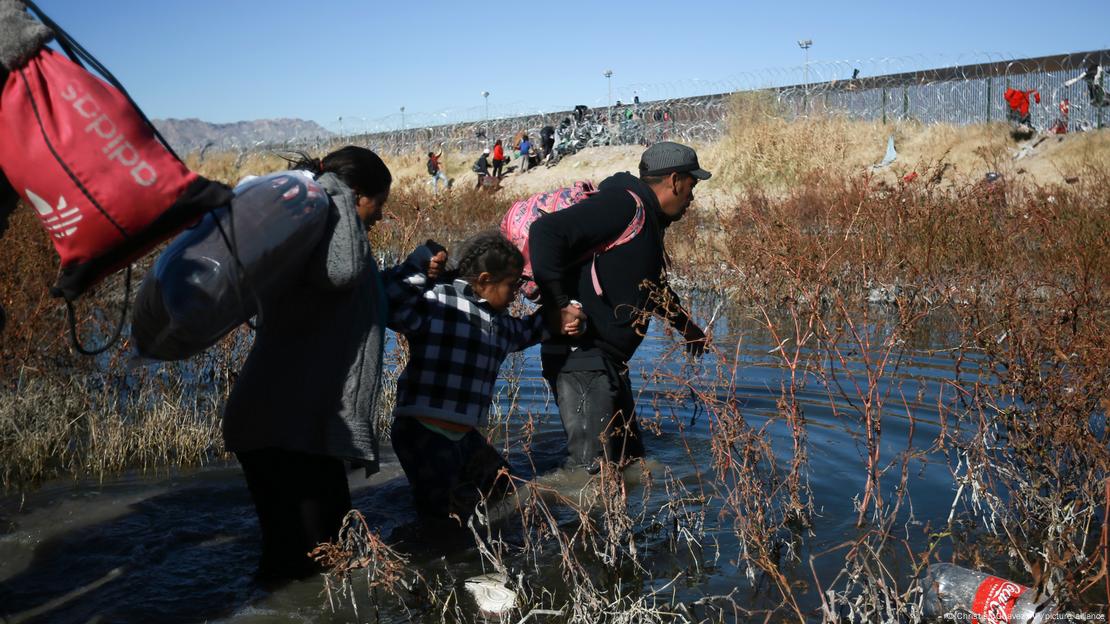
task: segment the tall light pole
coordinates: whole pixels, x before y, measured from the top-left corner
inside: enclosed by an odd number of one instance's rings
[[[608,93],[607,106],[607,118],[606,122],[609,136],[609,144],[612,144],[612,135],[611,122],[612,118],[611,113],[611,104],[612,100],[611,93],[611,77],[613,73],[611,69],[607,69],[603,72],[603,76],[607,78]]]
[[[488,99],[490,92],[486,91],[482,91],[481,94],[485,101],[485,122],[487,134],[489,129],[489,118]]]
[[[400,106],[401,120],[401,138],[400,136],[401,144],[401,150],[403,151],[404,147],[405,131],[405,119],[404,114],[405,110],[405,106]]]
[[[803,49],[805,53],[804,74],[803,97],[803,112],[806,111],[808,99],[808,68],[809,58],[808,51],[814,42],[809,39],[797,41],[799,47]]]

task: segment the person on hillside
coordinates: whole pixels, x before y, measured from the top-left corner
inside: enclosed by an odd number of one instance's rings
[[[526,133],[522,138],[519,147],[519,152],[521,159],[521,165],[520,169],[521,173],[528,171],[530,163],[532,147],[531,141],[529,139]]]
[[[1105,107],[1110,106],[1110,98],[1108,98],[1103,85],[1103,69],[1101,65],[1097,64],[1093,64],[1089,66],[1084,74],[1084,79],[1086,83],[1089,97],[1092,106],[1099,107]]]
[[[445,188],[449,188],[449,181],[441,166],[442,151],[438,153],[429,151],[428,154],[428,159],[426,166],[428,173],[431,177],[429,184],[433,186],[433,193],[438,195],[438,187],[441,179],[444,183]]]
[[[1036,90],[1022,90],[1010,88],[1004,92],[1004,98],[1009,107],[1008,114],[1008,119],[1019,127],[1023,126],[1027,128],[1031,131],[1033,127],[1030,114],[1030,95],[1034,99],[1035,103],[1040,104],[1040,93]]]
[[[508,463],[487,441],[479,429],[485,424],[500,368],[508,354],[531,346],[550,334],[545,329],[545,318],[541,311],[519,318],[507,313],[520,286],[524,262],[521,252],[497,231],[480,233],[463,243],[452,283],[435,283],[418,269],[425,263],[419,259],[407,261],[400,279],[390,281],[390,328],[405,335],[409,348],[409,359],[398,380],[391,442],[411,487],[417,511],[424,516],[446,518],[452,513],[465,520],[480,500],[499,497],[508,486]],[[580,332],[581,320],[571,319],[557,330],[568,333]],[[429,258],[434,249],[424,251]]]
[[[1086,82],[1087,90],[1091,106],[1096,107],[1110,106],[1110,98],[1108,98],[1103,86],[1103,70],[1100,64],[1092,63],[1080,75],[1065,81],[1064,86],[1069,87],[1082,80]]]
[[[485,179],[489,174],[489,167],[488,158],[490,154],[490,150],[486,148],[474,164],[473,169],[477,176],[477,181],[475,189],[480,189],[483,185]]]
[[[664,236],[669,225],[682,218],[693,199],[693,188],[712,174],[700,168],[695,150],[676,143],[664,142],[654,144],[642,154],[638,178],[628,173],[618,173],[601,182],[596,193],[580,203],[534,221],[529,232],[530,260],[542,300],[563,323],[589,318],[582,338],[556,338],[546,341],[541,351],[543,374],[555,394],[567,439],[569,462],[596,471],[603,459],[621,464],[644,453],[634,409],[634,400],[627,365],[645,335],[651,314],[661,315],[684,337],[689,352],[699,355],[706,345],[706,334],[694,323],[666,282]],[[579,260],[620,236],[643,205],[644,226],[631,240],[598,255],[593,263]],[[594,269],[603,294],[596,291]]]
[[[378,440],[373,424],[382,394],[381,366],[388,307],[382,281],[366,232],[379,220],[393,181],[389,170],[375,152],[349,145],[320,159],[304,157],[293,166],[312,175],[331,199],[325,234],[304,269],[302,278],[270,305],[224,408],[223,436],[227,450],[235,454],[241,466],[257,513],[262,536],[262,551],[257,578],[267,584],[318,574],[320,568],[307,555],[317,544],[335,539],[351,503],[344,461],[371,474],[378,471]],[[447,258],[441,252],[428,263],[427,273],[437,276]]]
[[[496,139],[492,152],[492,175],[498,178],[502,178],[502,169],[505,162],[505,157],[504,150],[501,139]]]
[[[551,157],[555,143],[555,137],[556,131],[554,127],[550,125],[545,125],[540,131],[542,151],[541,159],[545,161]]]

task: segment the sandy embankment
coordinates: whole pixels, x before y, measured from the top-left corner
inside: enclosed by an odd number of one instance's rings
[[[851,135],[831,138],[837,145],[814,147],[806,166],[820,167],[825,175],[870,174],[878,181],[897,185],[906,174],[917,171],[920,175],[916,183],[923,183],[926,174],[944,168],[942,186],[956,186],[980,180],[991,170],[1009,179],[1032,185],[1065,184],[1089,172],[1091,167],[1110,166],[1110,129],[1061,135],[1041,135],[1019,143],[1010,138],[1005,124],[966,127],[909,125],[892,127],[862,123],[837,129],[853,131]],[[567,157],[554,167],[539,166],[521,175],[517,170],[503,179],[501,194],[516,198],[583,180],[598,182],[617,171],[636,172],[643,146],[611,146],[589,148]],[[696,146],[703,166],[716,174],[714,178],[697,186],[697,203],[705,208],[720,209],[733,204],[749,182],[732,167],[740,157],[782,159],[790,150],[768,151],[766,156],[752,156],[752,151],[766,148],[754,139],[750,145],[734,139]],[[476,176],[469,169],[478,154],[450,153],[444,155],[448,173],[460,189],[473,186]],[[402,183],[422,183],[426,178],[423,154],[391,159],[389,163]],[[878,169],[871,167],[883,159],[889,135],[894,135],[898,158],[891,166]],[[768,192],[777,192],[763,180],[758,185]],[[510,165],[519,165],[519,159],[513,159]],[[778,193],[789,185],[779,185]]]

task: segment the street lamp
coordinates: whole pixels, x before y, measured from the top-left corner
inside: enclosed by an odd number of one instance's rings
[[[800,48],[804,50],[805,54],[804,73],[803,96],[803,112],[806,112],[808,97],[808,68],[809,58],[808,51],[814,42],[809,39],[797,41]]]
[[[612,144],[612,135],[611,122],[612,118],[611,111],[611,103],[612,99],[611,94],[611,77],[613,73],[612,69],[607,69],[603,72],[603,76],[607,78],[608,93],[607,106],[607,125],[609,137],[609,144]]]
[[[488,98],[491,92],[486,91],[482,91],[481,94],[485,100],[485,122],[487,129],[488,133],[489,119]]]

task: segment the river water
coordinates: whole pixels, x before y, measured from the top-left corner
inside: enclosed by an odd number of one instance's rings
[[[24,498],[0,499],[0,621],[85,622],[343,622],[357,619],[349,604],[327,609],[321,579],[309,579],[270,592],[251,581],[258,553],[257,522],[237,465],[217,465],[153,476],[132,473],[102,482],[52,482]],[[640,411],[659,423],[656,433],[646,436],[654,485],[646,491],[639,476],[630,475],[629,498],[655,518],[668,503],[665,474],[706,496],[700,547],[667,548],[675,536],[659,526],[637,531],[640,562],[648,572],[635,577],[642,590],[665,587],[665,595],[689,603],[706,596],[732,594],[738,605],[758,606],[767,595],[765,579],[751,585],[732,529],[734,520],[722,505],[724,490],[715,487],[710,455],[712,419],[677,379],[687,379],[694,388],[710,389],[718,361],[711,355],[694,365],[674,349],[674,341],[655,324],[631,366]],[[819,606],[813,575],[828,584],[843,565],[843,554],[825,552],[859,534],[854,506],[864,487],[864,446],[853,404],[811,377],[797,395],[808,425],[808,478],[815,514],[798,547],[801,561],[784,568],[807,610]],[[381,472],[368,479],[354,472],[349,475],[354,503],[374,529],[408,556],[423,575],[459,588],[461,611],[474,608],[462,590],[462,579],[488,571],[471,542],[439,539],[417,524],[402,471],[385,443]],[[907,400],[891,400],[883,416],[882,459],[891,462],[909,449],[928,450],[939,433],[937,405],[949,402],[945,386],[955,373],[951,356],[939,352],[948,338],[939,329],[906,346],[900,368],[879,384]],[[712,388],[719,399],[733,399],[750,427],[763,430],[780,462],[789,462],[793,445],[789,427],[777,414],[784,374],[774,339],[745,321],[721,319],[712,325],[718,350],[742,363],[726,389]],[[568,495],[584,484],[584,475],[560,470],[563,436],[557,413],[540,378],[538,350],[534,348],[506,364],[519,373],[519,382],[500,389],[502,407],[515,395],[515,410],[506,427],[509,456],[516,470]],[[925,548],[927,527],[944,527],[956,492],[946,457],[926,451],[908,462],[909,497],[896,524],[898,536],[916,553]],[[440,620],[438,611],[406,613],[386,604],[379,613],[371,609],[364,584],[358,589],[359,621]],[[547,569],[520,565],[535,585],[559,585],[557,560]],[[521,412],[538,417],[528,456],[521,452]],[[884,496],[890,496],[902,472],[900,464],[883,476]],[[863,370],[861,354],[848,352],[841,374]],[[890,561],[895,572],[905,562]]]

